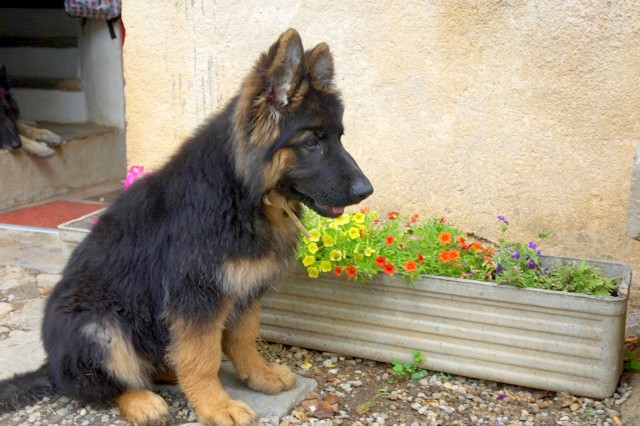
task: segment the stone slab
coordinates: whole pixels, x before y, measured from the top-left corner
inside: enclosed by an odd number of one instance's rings
[[[232,366],[229,361],[224,361],[221,366],[219,377],[224,388],[233,399],[241,400],[250,406],[258,415],[262,419],[282,418],[290,413],[292,409],[296,406],[312,391],[317,387],[316,381],[296,374],[296,384],[294,388],[276,395],[267,395],[250,389],[236,377]],[[178,386],[164,386],[160,387],[171,392],[182,392]],[[184,425],[202,426],[202,423],[188,423]]]

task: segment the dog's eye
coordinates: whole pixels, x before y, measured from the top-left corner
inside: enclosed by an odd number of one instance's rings
[[[320,143],[319,138],[315,137],[314,138],[310,138],[305,140],[304,143],[305,146],[311,148],[317,147]]]

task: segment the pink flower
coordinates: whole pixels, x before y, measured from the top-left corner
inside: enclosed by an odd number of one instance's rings
[[[142,166],[131,166],[126,176],[124,183],[124,189],[126,189],[130,186],[138,179],[144,175],[144,167]]]

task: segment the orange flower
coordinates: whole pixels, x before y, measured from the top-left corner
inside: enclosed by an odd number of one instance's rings
[[[394,241],[394,237],[391,235],[390,235],[386,237],[385,245],[390,246],[392,245]]]
[[[414,261],[407,261],[404,266],[406,272],[413,272],[417,270],[417,263]]]
[[[356,275],[357,271],[355,266],[351,265],[350,265],[346,267],[346,274],[347,276],[352,278],[356,277]]]
[[[449,244],[452,240],[452,234],[446,231],[442,231],[438,237],[438,238],[441,244],[444,245]]]
[[[465,238],[459,237],[457,239],[460,246],[461,246],[462,250],[466,250],[470,247],[469,246],[464,239]]]
[[[386,263],[386,259],[384,256],[380,255],[381,256],[376,257],[375,262],[376,265],[382,267],[384,267]]]
[[[359,213],[365,214],[369,212],[370,211],[370,207],[368,206],[362,206],[359,211],[361,212]]]
[[[395,265],[391,263],[386,263],[383,270],[384,273],[390,275],[394,273],[395,271]]]
[[[438,256],[440,260],[444,263],[456,260],[460,257],[460,253],[456,249],[453,249],[449,250],[444,250],[440,252]]]
[[[483,247],[481,243],[477,242],[473,242],[473,243],[469,245],[469,248],[476,251],[483,251]]]
[[[399,216],[399,212],[395,211],[392,211],[388,213],[388,219],[390,220],[394,220],[398,218]]]
[[[441,217],[440,222],[441,223],[446,223],[446,219],[445,217]]]
[[[420,253],[418,253],[417,259],[417,263],[423,263],[424,258],[422,254]]]
[[[338,266],[336,266],[333,272],[335,274],[333,275],[339,276],[341,275],[343,271],[342,267]]]
[[[412,222],[412,223],[417,221],[419,217],[419,214],[415,213],[417,214],[413,214],[410,218],[410,222]]]

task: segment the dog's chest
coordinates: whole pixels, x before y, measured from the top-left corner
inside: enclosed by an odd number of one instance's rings
[[[237,298],[242,298],[258,292],[263,288],[272,284],[289,272],[294,261],[299,232],[292,220],[279,207],[265,207],[266,223],[269,228],[269,243],[270,249],[261,257],[249,257],[227,258],[223,266],[225,294]]]

